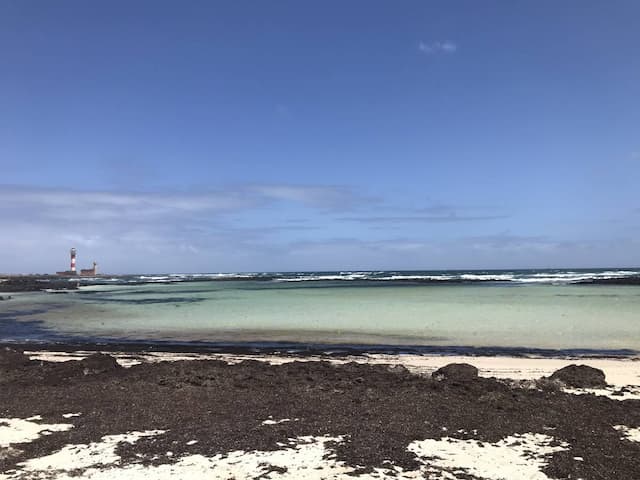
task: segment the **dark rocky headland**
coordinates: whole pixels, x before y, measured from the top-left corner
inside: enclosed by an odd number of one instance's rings
[[[66,277],[62,277],[45,275],[26,275],[22,276],[0,276],[0,292],[8,292],[6,293],[50,290],[48,289],[61,291],[74,290],[78,289],[78,283]]]

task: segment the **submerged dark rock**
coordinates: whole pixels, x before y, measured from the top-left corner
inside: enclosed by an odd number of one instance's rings
[[[575,284],[586,285],[640,285],[640,275],[636,275],[634,276],[623,277],[603,278],[594,278],[575,282]]]
[[[549,378],[552,380],[560,381],[568,386],[578,388],[590,388],[603,387],[607,386],[604,372],[602,370],[585,365],[577,365],[573,364],[555,371]]]
[[[433,372],[432,378],[436,380],[459,381],[470,381],[478,378],[478,369],[472,365],[464,363],[451,363]]]

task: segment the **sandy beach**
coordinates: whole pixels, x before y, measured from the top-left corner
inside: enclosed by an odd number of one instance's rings
[[[148,352],[109,352],[30,350],[22,354],[5,350],[0,372],[0,479],[7,480],[34,478],[60,479],[179,478],[250,479],[426,478],[433,479],[636,479],[640,468],[640,363],[636,359],[582,358],[469,357],[377,354],[327,357],[320,355]],[[556,370],[578,362],[606,373],[606,385],[574,386],[549,378]],[[600,380],[587,377],[563,377],[566,383]],[[479,371],[469,367],[439,368],[452,364],[473,364]]]

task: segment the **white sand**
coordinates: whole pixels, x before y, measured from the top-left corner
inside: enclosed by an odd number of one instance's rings
[[[379,468],[368,474],[355,474],[355,469],[337,460],[327,443],[344,441],[343,437],[297,437],[277,451],[234,451],[209,457],[191,454],[178,459],[176,463],[153,466],[144,466],[138,463],[122,465],[115,450],[119,442],[133,443],[145,436],[161,435],[163,431],[148,431],[106,436],[99,442],[67,446],[53,454],[23,462],[18,470],[0,476],[1,480],[17,480],[21,478],[44,478],[52,480],[88,479],[93,480],[155,480],[193,478],[251,480],[261,476],[274,480],[297,480],[303,478],[310,480],[355,479],[366,480],[398,478],[403,479],[418,479],[423,478],[453,480],[470,474],[490,480],[545,480],[549,478],[540,471],[546,464],[546,456],[565,449],[567,445],[551,446],[552,438],[542,434],[527,434],[508,437],[494,444],[448,438],[412,442],[408,447],[422,465],[414,471],[404,471],[398,467]],[[78,475],[77,469],[84,470]]]
[[[68,413],[61,416],[64,418],[68,418],[77,417],[81,415],[81,413]]]
[[[599,388],[598,389],[592,388],[585,388],[581,389],[573,388],[565,388],[564,392],[578,395],[591,394],[598,396],[604,396],[616,400],[627,400],[631,399],[636,400],[640,400],[640,387],[636,386],[626,386],[629,391],[625,391],[619,394],[619,389],[614,386],[613,387]]]
[[[296,480],[303,478],[314,479],[343,478],[342,475],[353,470],[334,460],[327,460],[323,457],[327,454],[325,443],[332,441],[341,441],[340,437],[301,437],[292,441],[286,448],[271,452],[254,451],[250,452],[234,451],[227,454],[210,457],[199,455],[191,455],[183,457],[175,464],[165,464],[157,466],[143,466],[139,464],[119,465],[120,458],[115,454],[115,449],[120,440],[132,443],[144,436],[161,434],[160,430],[102,437],[102,442],[83,445],[70,445],[49,456],[24,462],[22,469],[8,475],[0,475],[0,479],[7,480],[18,479],[27,473],[35,477],[56,480],[76,478],[98,480],[130,479],[134,480],[203,478],[225,480],[231,479],[252,479],[269,470],[270,466],[286,467],[286,474],[269,477]],[[79,477],[69,474],[72,469],[86,469]]]
[[[26,419],[12,418],[0,418],[0,448],[6,448],[13,444],[17,444],[31,442],[43,435],[53,432],[65,431],[70,429],[74,426],[71,424],[53,424],[37,423],[42,418],[39,416],[34,416]]]
[[[262,422],[260,423],[263,425],[273,425],[294,421],[299,421],[299,419],[298,418],[292,419],[286,419],[274,420],[270,415],[270,417]]]
[[[623,425],[618,425],[613,427],[623,433],[623,438],[627,440],[636,442],[640,442],[640,427],[636,427],[634,428]]]
[[[433,478],[446,478],[441,470],[449,471],[455,479],[455,473],[471,475],[490,480],[545,480],[549,478],[540,471],[547,463],[544,457],[559,451],[566,450],[569,445],[549,446],[554,438],[541,434],[525,434],[508,437],[494,444],[469,440],[461,440],[453,438],[443,438],[439,440],[430,439],[413,442],[407,448],[425,461],[426,471],[433,475],[440,475]]]
[[[115,451],[119,443],[128,443],[132,444],[141,438],[160,434],[165,432],[161,430],[153,430],[141,432],[131,432],[124,434],[103,436],[100,442],[95,442],[87,444],[80,444],[68,445],[57,452],[43,457],[31,459],[20,464],[24,471],[37,471],[83,469],[100,465],[106,465],[113,464],[119,461],[120,457],[116,455]]]

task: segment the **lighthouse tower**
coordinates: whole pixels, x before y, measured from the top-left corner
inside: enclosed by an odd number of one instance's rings
[[[76,250],[75,248],[71,248],[70,253],[70,270],[71,274],[75,274],[77,273],[76,268]]]

